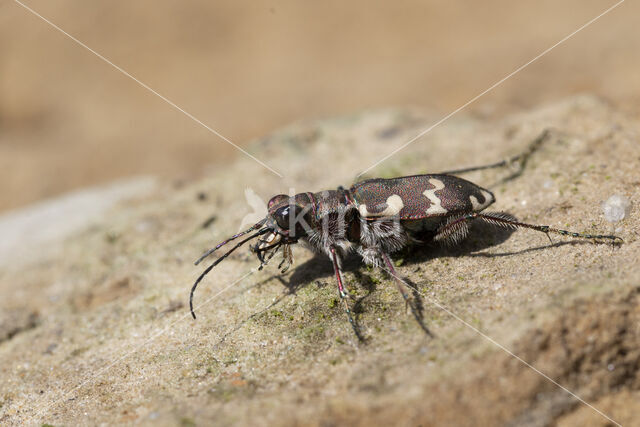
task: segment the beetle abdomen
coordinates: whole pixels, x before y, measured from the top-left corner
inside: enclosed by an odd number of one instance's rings
[[[411,219],[419,219],[437,216],[442,216],[465,212],[480,212],[496,200],[492,193],[464,179],[450,175],[416,175],[387,179],[373,179],[354,184],[350,190],[361,217],[374,219],[381,217],[389,217],[399,215],[400,220]]]

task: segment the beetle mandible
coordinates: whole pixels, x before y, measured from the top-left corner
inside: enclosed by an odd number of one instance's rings
[[[500,212],[483,212],[496,200],[492,192],[455,175],[478,170],[507,166],[518,162],[522,171],[529,157],[550,134],[546,131],[533,141],[525,152],[506,160],[489,165],[456,170],[438,174],[425,174],[386,179],[378,178],[358,182],[348,189],[342,188],[315,193],[307,192],[290,196],[282,194],[272,197],[268,203],[268,215],[246,230],[227,239],[206,252],[196,261],[196,265],[221,247],[234,240],[249,234],[205,269],[192,286],[190,297],[190,309],[194,320],[193,295],[200,281],[218,264],[246,242],[257,238],[257,244],[250,248],[260,260],[260,270],[281,249],[284,258],[279,266],[284,274],[293,262],[291,245],[304,241],[317,251],[326,254],[332,262],[339,294],[344,304],[346,313],[356,335],[361,338],[352,318],[342,275],[342,258],[350,252],[357,252],[366,264],[385,269],[394,277],[395,284],[423,329],[427,332],[403,282],[399,279],[389,255],[414,241],[419,232],[422,241],[428,240],[447,243],[457,243],[468,235],[470,221],[476,220],[511,229],[526,228],[541,232],[594,240],[603,239],[621,244],[622,239],[613,235],[594,235],[521,222],[511,215]]]

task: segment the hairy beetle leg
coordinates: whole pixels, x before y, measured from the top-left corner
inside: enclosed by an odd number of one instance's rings
[[[614,235],[602,235],[577,232],[554,228],[546,225],[539,225],[520,222],[514,217],[508,214],[502,213],[485,213],[471,212],[459,218],[452,222],[448,223],[439,230],[436,239],[440,235],[445,235],[449,232],[449,228],[454,227],[461,222],[467,222],[475,219],[479,219],[491,224],[502,227],[514,229],[519,228],[526,228],[545,233],[551,242],[550,234],[556,234],[576,238],[587,239],[595,241],[604,240],[610,240],[613,245],[619,245],[624,242],[622,238]]]

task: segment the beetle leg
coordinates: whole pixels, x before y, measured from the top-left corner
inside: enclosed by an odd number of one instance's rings
[[[548,138],[551,133],[551,129],[545,129],[537,138],[533,140],[525,151],[519,154],[498,162],[486,165],[465,168],[442,172],[442,174],[453,175],[457,175],[477,171],[497,168],[509,166],[517,163],[520,169],[516,172],[516,176],[522,173],[530,156],[539,149],[542,143]]]
[[[394,278],[394,281],[399,291],[403,297],[407,304],[409,304],[410,296],[405,285],[401,281],[397,279],[397,273],[388,255],[384,252],[380,252],[380,255],[387,269]]]
[[[433,237],[433,241],[440,241],[446,244],[451,245],[457,244],[465,238],[468,234],[470,229],[469,226],[469,220],[462,217],[458,217],[452,216],[446,220],[445,224],[439,227]]]
[[[480,219],[492,224],[510,228],[526,228],[545,233],[548,238],[551,233],[576,238],[588,239],[596,241],[601,240],[610,240],[613,245],[618,245],[623,243],[623,239],[614,235],[599,235],[565,230],[555,228],[545,225],[539,225],[520,222],[510,215],[506,215],[501,213],[473,213],[466,216]]]
[[[280,269],[282,274],[286,273],[293,263],[294,262],[293,257],[293,255],[290,244],[285,244],[283,248],[283,259],[278,266],[278,269]]]
[[[263,256],[264,249],[256,252],[261,263],[258,269],[262,271],[263,267],[267,265],[277,252],[277,245],[271,252],[270,251],[266,257]]]
[[[388,272],[393,276],[395,284],[403,297],[406,303],[410,308],[413,315],[416,320],[425,333],[433,338],[433,335],[423,322],[423,318],[421,313],[417,309],[415,304],[415,300],[411,298],[405,285],[396,271],[391,260],[387,254],[381,251],[380,255],[383,261]]]
[[[355,323],[352,317],[350,309],[346,298],[349,296],[343,284],[341,268],[340,268],[338,255],[337,255],[335,247],[331,246],[330,248],[331,256],[338,286],[339,293],[340,297],[344,304],[346,314],[351,325],[358,339],[361,341],[363,340],[359,332],[356,327]]]
[[[479,219],[491,224],[509,229],[526,228],[545,233],[550,240],[550,234],[555,234],[577,238],[588,239],[596,241],[601,240],[610,240],[612,244],[618,245],[624,242],[620,237],[613,235],[600,235],[577,232],[554,228],[546,225],[539,225],[520,222],[514,217],[508,214],[498,212],[494,213],[487,213],[471,212],[449,222],[438,230],[434,240],[439,240],[439,236],[446,236],[451,233],[451,230],[460,224],[468,222],[474,219]]]

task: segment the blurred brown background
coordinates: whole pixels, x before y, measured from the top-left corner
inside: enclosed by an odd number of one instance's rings
[[[24,3],[218,131],[240,145],[293,121],[316,116],[331,116],[367,108],[409,105],[447,114],[611,6],[615,0],[530,1],[416,1],[390,2],[357,0],[348,2],[266,1],[141,1],[29,0]],[[72,189],[133,175],[152,174],[184,178],[237,153],[230,146],[15,3],[9,0],[0,3],[0,210],[7,210]],[[639,4],[628,1],[470,106],[465,112],[489,116],[501,115],[581,92],[599,94],[632,114],[638,114],[640,76]]]

